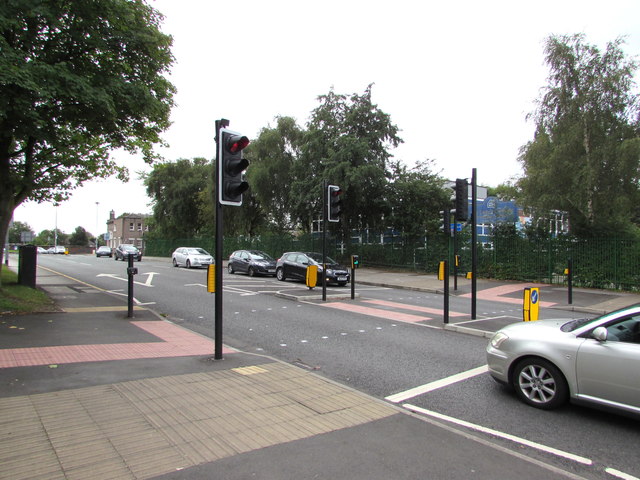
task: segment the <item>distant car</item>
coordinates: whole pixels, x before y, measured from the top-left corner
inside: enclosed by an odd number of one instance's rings
[[[48,254],[48,250],[42,247],[37,247],[37,253],[40,254]]]
[[[48,251],[49,254],[65,254],[66,252],[66,248],[63,246],[55,246],[49,248]]]
[[[261,275],[275,275],[276,269],[276,260],[264,252],[256,250],[237,250],[230,255],[228,263],[228,272],[232,274],[237,272],[246,273],[250,276]]]
[[[213,258],[206,250],[198,247],[178,247],[172,254],[172,263],[174,267],[177,267],[183,265],[187,268],[207,266],[214,263]]]
[[[100,246],[96,251],[96,257],[101,257],[105,256],[110,258],[113,256],[111,248],[107,246]]]
[[[523,322],[506,326],[495,333],[487,347],[487,362],[490,375],[499,382],[513,386],[520,399],[529,405],[542,409],[550,409],[560,406],[568,400],[640,414],[640,304],[615,311],[596,318],[569,320],[564,319]]]
[[[313,252],[286,252],[277,260],[276,269],[276,278],[282,282],[288,278],[304,281],[306,280],[306,270],[309,265],[318,265],[318,273],[317,284],[321,286],[322,278],[322,254]],[[350,274],[346,267],[341,265],[331,258],[326,257],[326,265],[327,269],[326,273],[327,283],[335,283],[342,287],[350,281]]]
[[[130,255],[133,256],[134,260],[141,261],[142,259],[142,252],[138,248],[131,244],[121,244],[117,246],[113,253],[115,260],[127,260]]]

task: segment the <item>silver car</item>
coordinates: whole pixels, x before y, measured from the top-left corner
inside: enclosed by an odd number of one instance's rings
[[[183,265],[188,268],[205,266],[213,263],[213,257],[204,249],[196,247],[179,247],[172,253],[172,261],[174,268]]]
[[[640,414],[640,305],[633,305],[593,319],[563,320],[546,320],[513,324],[496,332],[487,347],[487,358],[489,373],[499,382],[513,386],[518,396],[527,404],[542,409],[550,409],[560,406],[568,400]]]

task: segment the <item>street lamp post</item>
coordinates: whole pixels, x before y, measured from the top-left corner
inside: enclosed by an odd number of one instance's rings
[[[96,227],[95,242],[95,246],[96,252],[99,245],[99,233],[98,235],[99,229],[99,202],[97,201],[95,202],[96,206]]]
[[[58,227],[57,221],[58,209],[58,204],[56,203],[54,203],[55,211],[55,220],[54,239],[54,246],[57,247]]]

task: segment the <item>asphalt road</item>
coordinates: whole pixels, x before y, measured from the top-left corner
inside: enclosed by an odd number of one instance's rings
[[[242,275],[224,273],[224,344],[247,351],[261,353],[313,370],[319,374],[380,398],[386,398],[422,415],[464,430],[484,432],[491,441],[528,454],[555,465],[597,478],[617,478],[612,473],[620,472],[640,478],[637,446],[640,442],[640,421],[573,405],[551,412],[537,410],[523,404],[507,389],[498,385],[484,371],[486,338],[441,330],[441,315],[419,309],[442,310],[442,295],[376,287],[358,286],[359,299],[327,302],[293,300],[276,296],[277,292],[291,293],[305,289],[300,283],[278,281],[271,278],[252,278]],[[169,259],[144,259],[135,265],[139,268],[134,291],[137,303],[145,304],[171,320],[208,336],[213,336],[214,318],[214,296],[206,292],[206,271],[171,267]],[[126,263],[92,256],[42,256],[38,259],[40,265],[120,295],[126,295]],[[481,301],[478,305],[478,315],[521,321],[521,310],[514,305]],[[451,312],[468,315],[470,300],[451,297]],[[585,314],[542,310],[540,316],[574,318]],[[328,292],[348,294],[349,288],[331,287]],[[426,384],[422,392],[402,394]],[[451,377],[459,374],[467,374],[462,380]]]

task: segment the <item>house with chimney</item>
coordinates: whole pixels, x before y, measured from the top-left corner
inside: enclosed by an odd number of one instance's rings
[[[152,215],[142,214],[133,214],[125,213],[116,218],[112,209],[107,224],[106,245],[113,249],[122,244],[132,244],[144,251],[144,239],[145,235],[149,230],[147,220]]]

